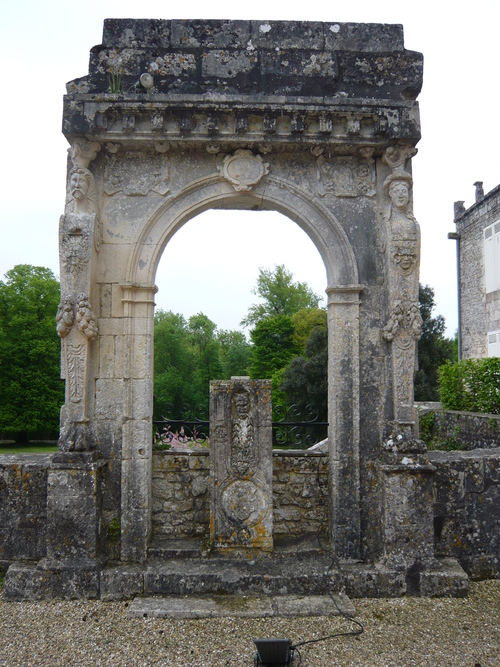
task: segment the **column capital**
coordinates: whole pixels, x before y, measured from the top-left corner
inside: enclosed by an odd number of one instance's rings
[[[363,289],[363,285],[357,284],[349,284],[345,285],[329,285],[325,290],[328,297],[328,305],[340,305],[359,304],[359,294]]]

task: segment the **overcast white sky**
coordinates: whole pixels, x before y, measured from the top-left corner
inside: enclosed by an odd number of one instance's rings
[[[71,3],[66,0],[0,0],[0,45],[2,154],[0,188],[0,277],[17,263],[45,265],[58,274],[58,219],[64,208],[67,142],[61,133],[62,98],[66,82],[88,73],[89,48],[101,42],[103,18],[207,18],[376,22],[404,24],[406,48],[424,53],[424,89],[419,97],[423,137],[414,161],[414,211],[422,230],[421,281],[435,288],[438,312],[445,316],[450,336],[457,327],[455,242],[447,240],[447,233],[453,230],[453,201],[465,200],[466,208],[474,203],[474,181],[483,180],[486,193],[499,183],[499,137],[498,32],[500,24],[500,0],[477,0],[472,3],[417,1],[365,1],[304,3],[292,0],[280,5],[258,0],[245,3],[223,0],[210,3],[192,0],[180,9],[170,3],[147,0],[140,2],[101,0]],[[202,310],[222,328],[236,328],[254,299],[250,291],[258,276],[258,267],[284,263],[300,281],[306,281],[320,294],[326,286],[325,272],[315,248],[295,225],[277,214],[211,211],[187,223],[167,247],[157,275],[157,306],[183,313],[187,317]]]

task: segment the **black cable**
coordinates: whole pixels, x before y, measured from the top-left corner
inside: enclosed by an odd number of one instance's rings
[[[299,642],[291,647],[291,649],[298,652],[300,657],[300,661],[297,666],[301,664],[301,655],[297,647],[317,643],[338,637],[354,636],[359,636],[364,632],[364,628],[363,624],[341,610],[331,592],[328,583],[328,577],[336,559],[334,555],[325,573],[326,583],[326,591],[333,602],[339,614],[347,620],[359,626],[359,629],[347,632],[342,632],[310,640]],[[325,522],[327,506],[320,483],[319,469],[320,467],[320,461],[318,458],[318,464],[317,479],[319,492],[324,504],[324,508],[323,517],[317,531],[317,539],[321,551],[325,551],[321,542],[320,533],[322,526]]]

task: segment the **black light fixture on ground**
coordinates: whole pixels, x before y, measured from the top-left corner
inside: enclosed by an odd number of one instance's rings
[[[291,667],[294,656],[294,649],[289,639],[269,639],[253,639],[256,649],[254,663],[255,667],[261,666],[264,667]]]

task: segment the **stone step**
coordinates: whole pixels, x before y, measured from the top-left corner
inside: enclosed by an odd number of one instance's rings
[[[468,576],[455,559],[446,558],[435,561],[420,569],[396,570],[383,564],[341,563],[338,567],[330,569],[331,561],[326,555],[319,555],[290,558],[268,558],[253,560],[218,558],[151,560],[144,564],[110,564],[101,568],[98,563],[60,561],[20,562],[11,564],[5,577],[4,596],[5,600],[38,600],[54,598],[100,598],[104,600],[120,600],[143,596],[178,596],[201,597],[217,595],[230,596],[268,596],[272,598],[287,596],[323,596],[330,592],[344,591],[349,597],[398,597],[406,595],[465,597],[468,591]]]
[[[208,544],[208,538],[184,538],[172,539],[155,537],[148,548],[148,559],[165,560],[180,558],[198,558],[209,557]],[[327,536],[322,536],[320,542],[315,534],[297,537],[279,536],[274,538],[273,558],[314,556],[324,554],[327,543]]]
[[[150,560],[144,571],[144,595],[205,595],[212,594],[235,595],[283,595],[287,594],[306,595],[317,595],[326,593],[327,578],[325,574],[330,564],[329,557],[316,555],[297,558],[286,563],[280,558],[269,558],[250,560],[221,558]]]
[[[173,596],[158,598],[148,598],[136,597],[130,605],[127,612],[130,617],[139,618],[155,617],[160,618],[191,619],[231,617],[240,618],[321,616],[337,616],[343,614],[352,617],[356,615],[355,607],[346,595],[342,593],[334,593],[333,597],[334,601],[328,595],[306,596],[279,596],[275,597],[259,596],[213,596],[197,597],[187,596],[181,597]]]

